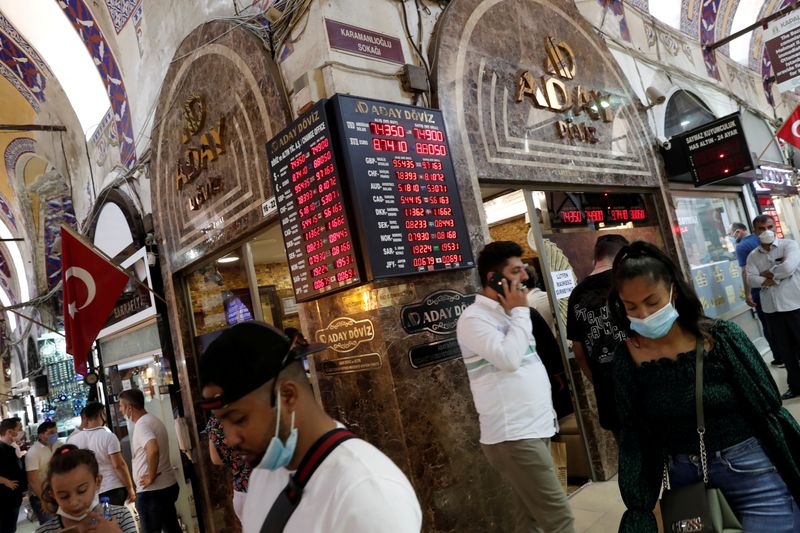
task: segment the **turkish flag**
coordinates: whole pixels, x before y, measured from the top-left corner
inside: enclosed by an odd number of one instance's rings
[[[800,105],[799,105],[788,118],[776,134],[777,137],[782,139],[799,149],[800,149]]]
[[[64,322],[66,337],[66,351],[73,355],[76,374],[86,375],[88,355],[92,344],[106,321],[122,291],[128,282],[129,277],[68,228],[61,226],[61,239]]]

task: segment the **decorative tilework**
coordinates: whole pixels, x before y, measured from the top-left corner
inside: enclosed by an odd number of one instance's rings
[[[44,72],[48,77],[52,75],[48,65],[37,52],[18,31],[9,20],[0,13],[0,30],[13,39],[16,44],[23,50],[24,50],[28,57],[32,58],[35,62],[40,71]]]
[[[19,137],[12,140],[7,146],[4,155],[4,162],[7,175],[9,179],[13,179],[18,161],[21,156],[27,153],[35,153],[35,141],[31,138],[23,137]],[[15,229],[17,226],[15,217],[8,201],[0,193],[0,210],[5,217]]]
[[[722,0],[720,7],[720,12],[723,13],[729,12],[727,19],[723,21],[724,25],[719,33],[720,37],[730,35],[735,15],[741,0]],[[728,42],[717,50],[729,57],[730,51],[730,46]]]
[[[90,10],[83,0],[57,0],[60,6],[84,42],[93,59],[108,93],[114,115],[119,136],[121,161],[129,168],[135,164],[136,158],[132,120],[129,103],[120,69],[112,53],[110,48]]]
[[[0,31],[0,61],[13,71],[20,80],[34,95],[38,100],[43,102],[45,99],[44,92],[46,82],[35,61],[27,55],[17,43],[8,35]]]
[[[627,0],[630,5],[637,8],[646,13],[649,13],[649,0]]]
[[[112,20],[116,33],[119,34],[139,4],[141,0],[104,0]]]
[[[751,69],[764,72],[762,68],[763,63],[762,59],[763,47],[763,31],[760,27],[753,31],[750,47],[749,64]],[[770,4],[769,0],[764,0],[760,9],[756,20],[760,20],[765,17],[791,4],[793,0],[781,0],[770,9]]]
[[[772,69],[770,60],[767,53],[765,47],[762,52],[761,70],[762,78],[762,83],[768,103],[773,106],[775,105],[774,98],[771,89],[772,85],[773,84],[767,81],[771,74]]]
[[[101,121],[97,126],[90,140],[91,144],[96,144],[100,139],[103,135],[106,129],[111,122],[114,116],[113,109],[109,108],[107,112],[103,117]]]
[[[715,79],[720,80],[720,76],[716,60],[716,55],[714,51],[704,47],[715,42],[716,38],[717,18],[719,11],[720,4],[722,0],[704,0],[701,4],[701,15],[699,23],[700,27],[700,41],[703,48],[703,53],[704,61],[708,75]]]
[[[71,197],[67,194],[47,199],[44,203],[44,244],[46,260],[45,269],[49,288],[55,286],[61,278],[61,250],[54,250],[53,245],[56,238],[60,236],[60,226],[64,225],[73,228],[77,226]]]
[[[11,273],[8,261],[7,261],[4,253],[0,249],[0,272],[7,278],[11,278]],[[0,281],[4,282],[7,281],[0,277]]]
[[[11,83],[28,102],[37,113],[40,108],[39,101],[29,89],[22,82],[17,76],[15,72],[7,66],[4,62],[0,61],[0,74]]]
[[[622,0],[597,0],[599,4],[604,6],[612,13],[619,23],[619,29],[621,38],[627,42],[631,42],[631,38],[624,10],[624,4]]]
[[[698,38],[699,36],[699,26],[698,21],[700,17],[700,10],[702,2],[709,0],[681,0],[681,16],[680,27],[681,31],[691,37]],[[692,8],[693,12],[690,12],[690,8]]]

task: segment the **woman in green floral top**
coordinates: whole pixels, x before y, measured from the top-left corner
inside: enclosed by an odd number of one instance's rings
[[[709,485],[720,488],[747,532],[800,533],[800,426],[782,407],[779,392],[761,356],[745,333],[734,323],[706,319],[700,302],[671,260],[655,246],[638,240],[620,251],[615,260],[609,305],[614,319],[627,332],[628,340],[620,345],[615,356],[615,394],[623,427],[620,434],[619,487],[627,509],[620,526],[620,532],[651,533],[658,531],[652,511],[659,496],[665,463],[669,465],[670,482],[674,488],[702,481],[695,410],[695,347],[699,336],[704,342],[703,398],[706,426],[705,441],[708,452]]]

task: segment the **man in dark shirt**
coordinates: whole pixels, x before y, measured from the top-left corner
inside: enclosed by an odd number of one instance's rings
[[[620,426],[614,399],[614,388],[612,380],[613,356],[618,343],[624,339],[624,332],[617,328],[610,317],[607,302],[612,282],[612,274],[611,270],[614,258],[620,249],[629,243],[622,235],[608,234],[597,238],[594,251],[594,271],[578,285],[571,294],[568,301],[567,338],[573,341],[573,350],[577,361],[581,369],[594,386],[600,424],[605,429],[616,432]]]
[[[11,418],[0,421],[0,533],[12,533],[16,531],[18,516],[23,494],[27,487],[25,471],[13,445],[17,435],[18,419]]]
[[[729,234],[736,242],[735,252],[737,257],[738,263],[742,270],[742,277],[744,285],[746,302],[748,306],[755,308],[757,314],[762,325],[762,330],[773,354],[773,361],[771,361],[771,365],[779,367],[785,367],[779,353],[773,346],[772,336],[769,327],[769,323],[765,316],[761,306],[760,295],[761,288],[750,288],[747,278],[746,265],[748,255],[761,245],[758,236],[749,233],[746,226],[740,222],[734,222],[731,226]]]

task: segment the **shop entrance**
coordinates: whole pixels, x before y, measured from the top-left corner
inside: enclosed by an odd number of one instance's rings
[[[518,189],[484,184],[481,188],[484,210],[492,240],[510,240],[521,244],[525,253],[523,260],[531,266],[540,281],[528,301],[552,326],[552,331],[556,335],[565,372],[563,380],[550,378],[554,391],[566,387],[561,396],[554,394],[554,402],[559,418],[560,430],[555,440],[567,444],[567,474],[571,491],[588,480],[607,480],[617,472],[617,450],[613,435],[600,426],[593,386],[576,362],[571,342],[567,340],[567,306],[572,289],[592,272],[594,265],[593,247],[600,235],[619,234],[629,241],[645,240],[664,248],[664,238],[658,222],[653,192],[641,191],[623,193]],[[563,393],[567,398],[567,405],[563,400]]]
[[[282,330],[293,328],[300,330],[300,323],[285,251],[284,241],[278,224],[274,224],[246,242],[189,272],[185,277],[187,290],[191,305],[196,349],[199,356],[212,340],[225,329],[235,324],[250,320],[264,321]]]

